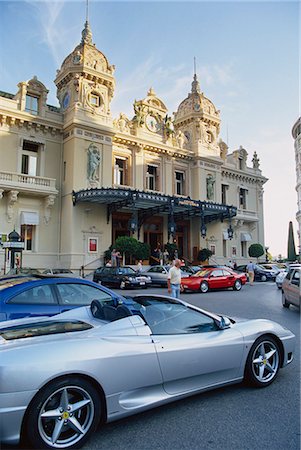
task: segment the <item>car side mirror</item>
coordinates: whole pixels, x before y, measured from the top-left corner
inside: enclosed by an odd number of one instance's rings
[[[224,316],[222,316],[220,321],[219,323],[219,327],[221,330],[225,329],[230,328],[231,324],[231,322],[229,318]]]

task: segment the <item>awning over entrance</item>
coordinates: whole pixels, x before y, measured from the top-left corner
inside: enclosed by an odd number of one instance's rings
[[[109,221],[112,212],[119,211],[126,211],[138,215],[138,229],[141,225],[147,218],[157,214],[169,215],[175,221],[197,216],[201,218],[204,223],[208,223],[214,221],[222,221],[236,216],[237,212],[237,208],[232,206],[210,202],[203,202],[199,200],[194,200],[189,197],[179,197],[121,188],[102,188],[98,189],[90,189],[73,192],[73,205],[83,202],[87,202],[107,205],[107,220]]]

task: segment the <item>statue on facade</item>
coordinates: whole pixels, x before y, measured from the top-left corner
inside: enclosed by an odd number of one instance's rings
[[[179,130],[176,136],[177,145],[182,149],[184,146],[185,141],[186,139],[184,133],[180,130]]]
[[[212,175],[208,175],[206,181],[207,195],[207,199],[209,200],[213,200],[214,196],[214,189],[215,179]]]
[[[257,155],[257,153],[255,150],[252,161],[253,165],[254,170],[255,169],[259,169],[260,164],[259,163],[259,159]]]
[[[174,128],[173,124],[172,117],[166,115],[164,119],[164,132],[167,138],[171,137],[174,133]]]
[[[134,104],[134,110],[135,114],[133,119],[134,123],[135,121],[139,127],[143,125],[144,123],[145,112],[144,111],[144,107],[141,105],[136,104],[136,101]]]
[[[100,160],[101,160],[99,151],[96,145],[91,143],[88,149],[88,169],[87,173],[89,181],[98,181],[99,179],[99,170]]]

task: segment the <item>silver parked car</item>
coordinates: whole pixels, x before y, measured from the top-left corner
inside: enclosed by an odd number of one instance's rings
[[[295,337],[288,329],[268,320],[236,320],[211,313],[170,297],[150,295],[140,295],[127,299],[116,307],[95,299],[89,307],[83,307],[48,318],[29,318],[0,323],[0,439],[7,444],[18,444],[20,437],[25,439],[27,444],[36,449],[68,449],[83,445],[98,424],[113,421],[192,394],[244,380],[257,387],[266,387],[276,379],[279,369],[293,361]]]
[[[167,265],[154,265],[156,266],[152,266],[147,270],[142,273],[150,277],[152,281],[152,285],[157,285],[165,287],[167,286],[168,273],[171,266]],[[182,277],[187,277],[194,273],[193,272],[192,269],[190,272],[183,270],[181,270]]]
[[[291,265],[285,278],[282,283],[282,303],[283,307],[288,308],[291,304],[300,308],[301,290],[300,279],[301,275],[301,265]]]

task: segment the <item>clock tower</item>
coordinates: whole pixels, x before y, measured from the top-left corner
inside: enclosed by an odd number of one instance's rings
[[[189,144],[189,148],[194,151],[197,156],[212,157],[220,157],[220,151],[218,143],[218,137],[220,130],[220,112],[209,99],[204,96],[200,89],[200,85],[196,74],[194,74],[191,91],[186,99],[181,102],[175,115],[174,123],[175,131],[177,132],[181,131],[185,136]]]
[[[92,33],[88,21],[86,21],[82,34],[81,43],[75,48],[71,54],[66,57],[57,73],[55,81],[57,88],[57,96],[64,114],[64,119],[65,125],[74,119],[88,121],[96,122],[105,126],[112,126],[112,120],[110,110],[110,103],[114,94],[115,80],[113,75],[115,67],[109,63],[106,57],[95,46],[92,42]]]
[[[56,75],[57,96],[63,113],[63,131],[62,182],[61,189],[62,195],[61,220],[65,223],[74,224],[73,228],[61,234],[61,251],[64,256],[66,267],[78,267],[78,256],[82,251],[83,246],[87,245],[87,236],[91,235],[90,228],[96,224],[98,231],[94,231],[93,238],[101,240],[103,248],[107,248],[110,244],[109,233],[104,239],[100,230],[107,228],[106,217],[106,207],[102,205],[95,205],[87,211],[83,204],[74,209],[73,202],[73,192],[112,185],[112,171],[107,169],[112,167],[112,155],[113,121],[110,110],[110,105],[113,95],[115,86],[114,71],[115,67],[109,63],[105,55],[95,47],[92,41],[92,34],[88,20],[86,20],[84,27],[80,44],[66,57]],[[86,223],[84,230],[77,224]]]

